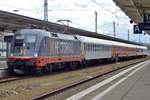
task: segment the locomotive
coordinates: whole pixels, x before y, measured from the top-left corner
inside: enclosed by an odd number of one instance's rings
[[[10,54],[7,60],[8,67],[9,71],[17,73],[34,73],[32,72],[41,73],[48,73],[54,71],[52,70],[65,69],[74,69],[77,65],[81,64],[85,64],[92,61],[100,61],[101,59],[112,60],[117,57],[117,58],[122,59],[132,57],[142,57],[146,56],[147,47],[139,45],[123,43],[114,41],[95,38],[85,36],[75,35],[71,35],[63,34],[59,33],[49,32],[45,30],[37,29],[22,29],[17,31],[16,31],[11,42],[11,47]]]

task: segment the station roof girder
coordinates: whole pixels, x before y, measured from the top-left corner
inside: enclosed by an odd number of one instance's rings
[[[143,21],[143,17],[144,13],[145,13],[149,12],[150,14],[150,0],[113,0],[116,4],[116,5],[120,7],[122,11],[124,11],[126,15],[128,15],[135,23],[139,23]]]
[[[136,23],[136,24],[144,22],[143,21],[144,12],[145,13],[150,13],[150,0],[112,0],[114,1],[116,5],[120,7],[122,11],[124,11],[125,14],[132,20]],[[146,31],[150,36],[150,30],[146,30]]]

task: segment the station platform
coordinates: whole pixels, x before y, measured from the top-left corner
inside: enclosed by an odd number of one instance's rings
[[[142,68],[135,73],[130,77],[125,80],[125,81],[118,85],[104,96],[100,99],[103,100],[150,100],[150,63],[148,64],[147,64]]]
[[[125,70],[97,84],[72,96],[66,99],[69,100],[150,100],[150,60],[141,63]]]

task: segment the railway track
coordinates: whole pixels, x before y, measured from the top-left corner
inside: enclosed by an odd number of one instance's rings
[[[101,76],[109,74],[114,72],[128,67],[129,66],[139,63],[140,62],[136,62],[131,64],[115,69],[114,69],[111,71],[104,73],[99,74],[93,77],[87,78],[89,79],[82,80],[72,84],[68,85],[64,87],[62,87],[56,90],[47,92],[48,93],[45,93],[35,97],[35,98],[30,99],[33,100],[45,100],[47,98],[54,96],[54,95],[62,93],[70,89],[83,84],[91,81],[101,77]]]
[[[20,80],[22,78],[18,77],[3,77],[5,78],[0,78],[0,84],[3,83],[11,82],[12,81]]]
[[[137,61],[136,61],[129,63],[125,61],[125,62],[122,67],[121,63],[122,65],[121,61],[120,64],[110,66],[112,67],[111,72],[110,69],[108,69],[110,72],[104,70],[104,72],[102,72],[100,71],[101,74],[94,76],[96,74],[91,74],[91,76],[89,72],[91,71],[83,71],[82,70],[83,76],[85,72],[86,73],[85,77],[84,77],[80,79],[79,80],[75,78],[76,80],[66,82],[66,84],[56,86],[52,84],[50,86],[54,87],[53,88],[47,87],[46,90],[40,91],[37,93],[36,93],[37,91],[32,90],[34,91],[30,94],[33,95],[28,97],[23,97],[21,96],[21,98],[26,98],[35,100],[39,100],[48,99],[50,98],[50,100],[56,99],[57,100],[62,100],[62,97],[61,99],[57,99],[55,98],[60,98],[60,96],[64,96],[65,99],[66,95],[67,97],[66,92],[68,93],[69,90],[69,94],[68,95],[72,95],[70,91],[71,90],[76,93],[80,90],[86,88],[87,84],[89,85],[96,84],[95,82],[99,82],[95,80],[101,79],[101,75],[102,76],[104,75],[108,75],[108,76],[113,74],[117,72],[114,71],[121,71],[121,69],[124,70],[123,68],[129,68],[126,66],[128,66],[138,63],[142,61],[143,61],[147,60],[145,59]],[[24,87],[28,87],[27,88],[33,85],[37,85],[37,80],[35,84],[34,81],[34,80],[46,78],[44,77],[48,75],[47,74],[45,75],[36,76],[34,75],[21,76],[15,77],[9,77],[9,76],[4,78],[0,78],[0,85],[1,83],[7,87],[9,87],[9,84],[15,84],[20,83],[28,81],[29,83],[30,84],[24,85],[23,89]],[[48,81],[45,81],[45,79],[42,81],[38,81],[39,84],[40,82],[39,87],[40,85],[43,86],[38,88],[41,89],[45,88],[48,83],[49,85]],[[18,85],[11,87],[8,89],[7,90],[11,92],[12,91],[17,91],[16,88],[20,85],[18,84]],[[59,74],[55,72],[51,74],[49,75],[52,76],[54,75],[53,79],[55,76],[55,74]],[[24,92],[24,88],[23,90],[17,95],[21,95],[21,93],[22,92]],[[67,78],[68,80],[68,76],[66,77],[67,76],[63,77],[66,79]],[[5,93],[5,89],[1,91]],[[56,84],[57,82],[59,83],[56,78]],[[58,72],[61,73],[62,73],[62,71]],[[8,93],[8,97],[9,99],[9,95]],[[15,96],[13,97],[17,99]],[[23,79],[27,79],[28,80],[25,80]],[[97,71],[95,70],[93,70],[93,71]],[[105,76],[104,76],[104,80],[105,78]],[[71,83],[75,82],[74,83],[74,84]],[[80,80],[83,79],[85,80]],[[32,80],[33,81],[29,81],[31,80]],[[7,83],[6,85],[4,84]],[[47,94],[42,94],[45,93]],[[147,59],[149,59],[148,57]],[[69,73],[68,75],[70,75]],[[77,88],[77,92],[76,90]],[[107,70],[107,67],[106,68]],[[101,71],[101,68],[100,69]],[[91,83],[93,84],[90,84]],[[79,88],[81,89],[78,89]],[[74,90],[75,89],[75,92]],[[7,93],[6,94],[7,96]],[[51,99],[52,98],[54,99]]]

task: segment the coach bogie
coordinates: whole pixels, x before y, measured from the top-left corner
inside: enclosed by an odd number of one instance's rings
[[[68,67],[72,70],[76,69],[77,65],[77,62],[69,62],[68,65]]]

